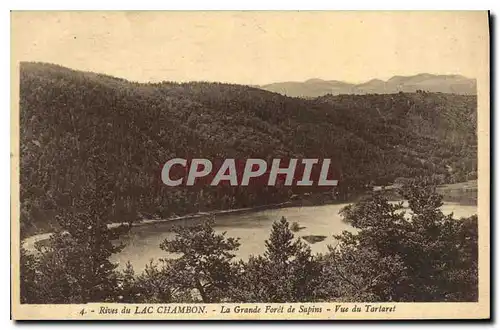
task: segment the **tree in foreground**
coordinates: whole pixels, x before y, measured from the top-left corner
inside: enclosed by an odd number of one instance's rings
[[[116,270],[117,264],[111,262],[110,257],[114,254],[120,252],[123,246],[114,243],[129,227],[108,228],[106,224],[97,222],[86,212],[65,216],[66,229],[52,235],[46,244],[39,246],[35,254],[38,259],[35,281],[39,297],[43,303],[77,303],[96,302],[117,301],[118,280]]]
[[[266,250],[263,256],[251,257],[247,263],[241,261],[237,287],[232,293],[233,300],[241,302],[285,302],[314,301],[318,299],[317,295],[321,269],[320,265],[312,255],[309,247],[298,239],[294,240],[294,236],[286,219],[282,217],[280,221],[274,221],[269,239],[265,242]]]
[[[67,196],[68,204],[57,216],[60,227],[46,242],[37,243],[37,251],[33,251],[33,256],[36,260],[36,269],[33,284],[36,288],[37,295],[29,303],[37,302],[42,303],[77,303],[118,301],[119,287],[119,281],[116,269],[118,265],[109,261],[112,255],[120,252],[124,246],[117,242],[121,236],[131,228],[131,222],[125,225],[113,226],[108,225],[113,218],[117,196],[113,194],[114,180],[103,170],[104,166],[100,157],[94,156],[88,160],[94,171],[88,173],[88,179],[86,183],[72,191]]]
[[[38,265],[38,261],[36,257],[32,254],[31,254],[22,247],[21,246],[20,253],[20,295],[20,300],[22,304],[27,303],[42,303],[39,295],[37,291],[37,278],[36,273]]]
[[[144,271],[137,276],[130,263],[127,263],[126,267],[120,274],[120,301],[127,303],[171,303],[180,302],[185,303],[194,301],[190,291],[179,287],[177,284],[177,278],[172,266],[176,261],[169,259],[158,262],[151,260],[145,267]]]
[[[324,280],[324,285],[331,295],[344,297],[348,300],[367,301],[477,301],[477,215],[464,219],[454,219],[452,215],[444,215],[440,209],[442,200],[433,187],[426,185],[426,181],[413,181],[402,189],[402,196],[408,201],[410,212],[406,215],[402,203],[390,203],[384,197],[377,195],[353,205],[348,206],[341,211],[345,220],[357,229],[356,233],[346,232],[336,237],[339,242],[327,257]]]
[[[226,232],[217,234],[213,227],[215,220],[211,219],[201,224],[183,227],[178,227],[174,229],[175,236],[172,240],[166,239],[161,243],[160,248],[170,254],[180,255],[175,259],[163,259],[164,262],[169,262],[169,272],[173,284],[182,292],[194,290],[198,293],[204,303],[222,302],[227,296],[228,291],[236,275],[233,260],[236,251],[240,245],[238,239],[225,237]]]

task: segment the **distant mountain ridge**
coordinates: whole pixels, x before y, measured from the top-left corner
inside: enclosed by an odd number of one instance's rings
[[[459,75],[439,75],[424,73],[418,75],[408,76],[395,76],[386,81],[378,79],[373,79],[361,84],[355,84],[334,80],[324,80],[316,78],[310,79],[303,82],[280,82],[257,86],[260,88],[269,91],[274,92],[293,97],[316,97],[330,94],[334,95],[347,94],[389,94],[401,92],[415,92],[419,90],[430,92],[436,92],[466,95],[476,95],[477,91],[476,79],[469,78]]]

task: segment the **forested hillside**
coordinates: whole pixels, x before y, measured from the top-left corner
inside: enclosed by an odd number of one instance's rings
[[[325,96],[310,100],[289,97],[247,86],[205,82],[141,84],[99,74],[77,71],[50,64],[21,63],[20,116],[21,224],[23,236],[39,231],[50,230],[61,210],[71,211],[82,207],[79,199],[96,200],[96,205],[107,210],[104,221],[123,221],[143,215],[164,217],[207,210],[254,206],[286,201],[292,193],[292,188],[256,187],[252,189],[237,187],[208,187],[201,190],[168,187],[161,184],[160,173],[164,162],[174,157],[233,158],[271,158],[288,157],[333,158],[342,175],[339,185],[341,199],[351,191],[365,189],[368,184],[387,184],[399,177],[438,176],[442,181],[455,182],[475,177],[477,164],[476,97],[469,95],[418,93]]]

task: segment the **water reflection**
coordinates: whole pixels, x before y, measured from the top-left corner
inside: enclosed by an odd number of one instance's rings
[[[294,207],[278,209],[257,211],[249,213],[221,215],[216,217],[216,232],[227,232],[227,236],[240,238],[241,245],[236,254],[237,258],[246,259],[251,255],[259,254],[263,252],[265,248],[264,242],[268,238],[273,221],[279,220],[284,215],[290,223],[296,222],[304,228],[295,233],[296,237],[312,235],[321,235],[326,236],[325,240],[309,245],[314,253],[323,253],[328,251],[328,246],[335,243],[333,236],[345,230],[354,230],[350,226],[342,221],[339,211],[347,204],[327,205],[303,207]],[[123,240],[126,245],[124,250],[113,258],[114,262],[119,262],[122,267],[129,260],[137,271],[141,271],[149,260],[163,258],[167,256],[159,247],[160,243],[166,238],[172,238],[174,233],[171,233],[172,223],[157,223],[134,228]],[[445,214],[454,213],[454,218],[466,217],[477,213],[477,206],[447,203],[441,208]]]

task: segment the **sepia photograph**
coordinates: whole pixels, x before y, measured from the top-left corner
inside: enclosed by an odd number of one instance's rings
[[[11,12],[11,78],[12,82],[11,177],[12,310],[14,319],[341,319],[490,318],[490,302],[489,13],[485,11],[189,11],[38,11]]]

